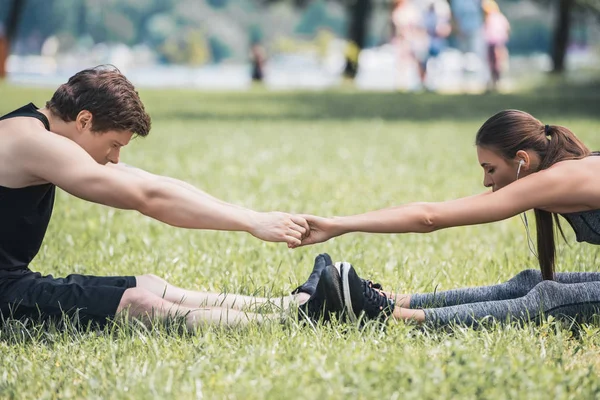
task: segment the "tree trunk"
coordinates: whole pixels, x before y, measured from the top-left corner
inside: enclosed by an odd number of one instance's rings
[[[366,40],[369,19],[372,7],[372,0],[351,0],[352,2],[349,6],[350,22],[348,36],[349,43],[346,55],[346,66],[344,72],[344,76],[354,79],[358,71],[358,57],[365,44]]]
[[[574,0],[560,0],[559,7],[554,34],[552,54],[553,68],[552,72],[559,74],[565,71],[565,58],[567,49],[569,42],[572,13],[572,11],[574,4]]]
[[[5,36],[0,36],[0,79],[4,79],[6,76],[6,63],[8,56],[8,42]]]
[[[10,53],[10,46],[16,35],[21,16],[26,0],[13,0],[8,13],[8,19],[6,22],[6,30],[4,36],[0,35],[0,79],[6,78],[6,65],[7,59]]]

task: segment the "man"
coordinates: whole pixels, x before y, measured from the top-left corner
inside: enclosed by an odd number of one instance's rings
[[[137,92],[131,83],[115,68],[99,67],[78,72],[58,89],[44,108],[39,109],[31,103],[0,118],[0,310],[4,317],[52,317],[76,313],[82,321],[91,321],[101,324],[123,311],[134,317],[146,320],[151,316],[165,319],[177,314],[185,316],[187,326],[192,328],[202,323],[238,323],[253,319],[260,320],[260,316],[235,311],[249,304],[259,304],[268,300],[241,296],[229,296],[189,291],[174,286],[154,275],[111,277],[99,277],[76,275],[56,279],[33,272],[27,267],[39,250],[53,209],[55,186],[81,199],[117,208],[133,210],[173,226],[191,229],[245,231],[262,240],[287,243],[289,247],[297,246],[307,233],[308,225],[302,217],[279,212],[261,213],[223,202],[182,181],[149,173],[119,163],[120,150],[136,135],[144,137],[149,134],[151,123]],[[284,307],[291,301],[290,297],[281,300]]]

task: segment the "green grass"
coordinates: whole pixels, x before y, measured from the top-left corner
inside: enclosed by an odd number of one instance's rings
[[[398,323],[382,331],[373,325],[362,331],[340,325],[309,327],[273,324],[236,329],[206,329],[189,335],[167,327],[113,326],[101,332],[83,332],[9,323],[0,330],[0,398],[138,398],[246,398],[392,398],[396,399],[479,398],[576,399],[600,397],[600,327],[589,324],[576,331],[550,321],[540,326],[498,326],[483,330],[457,329],[450,332],[424,330]],[[154,121],[150,137],[133,141],[122,153],[122,160],[152,172],[181,178],[222,199],[259,210],[278,210],[329,215],[344,215],[414,201],[437,201],[479,193],[483,177],[473,146],[475,132],[488,116],[503,108],[520,108],[548,123],[567,125],[593,149],[600,149],[597,84],[582,87],[551,87],[514,95],[450,96],[341,92],[292,92],[204,93],[188,91],[141,91]],[[287,293],[309,274],[315,254],[326,251],[336,260],[352,261],[361,275],[383,283],[384,287],[405,292],[420,292],[502,282],[523,269],[538,267],[528,250],[523,225],[517,218],[489,225],[455,228],[424,235],[347,235],[313,247],[289,250],[282,244],[261,243],[248,234],[181,230],[152,221],[134,212],[119,211],[77,200],[60,191],[46,240],[31,269],[47,274],[158,274],[174,284],[192,289],[278,296]],[[559,245],[559,271],[597,271],[599,247],[576,243],[568,230],[569,245]],[[0,114],[31,101],[41,107],[52,91],[11,87],[1,86]]]

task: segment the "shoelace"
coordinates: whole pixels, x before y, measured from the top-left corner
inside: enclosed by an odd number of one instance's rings
[[[371,281],[365,280],[363,283],[363,292],[365,296],[365,300],[368,302],[370,306],[374,306],[377,310],[369,310],[371,311],[375,311],[378,313],[389,307],[388,299],[386,294],[375,289],[381,288],[381,285],[377,284],[373,284]]]
[[[382,285],[378,283],[374,283],[370,280],[363,280],[368,286],[374,289],[383,290]]]

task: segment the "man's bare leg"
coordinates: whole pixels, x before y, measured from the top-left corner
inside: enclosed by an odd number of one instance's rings
[[[165,280],[149,273],[148,275],[136,276],[137,287],[142,288],[165,300],[178,305],[189,308],[206,307],[217,307],[225,309],[241,310],[250,307],[255,307],[267,304],[271,304],[285,310],[289,308],[292,303],[300,305],[307,301],[310,296],[306,293],[301,292],[296,295],[269,299],[270,298],[257,297],[223,293],[216,293],[193,291],[177,287],[169,283]]]
[[[154,318],[164,321],[173,318],[184,318],[186,327],[191,330],[203,326],[244,326],[250,323],[263,323],[270,320],[277,320],[278,314],[263,315],[254,313],[243,312],[235,309],[219,307],[190,307],[167,300],[141,287],[134,287],[125,291],[117,309],[117,316],[126,312],[128,317],[132,317],[140,320],[146,324],[150,324]]]

